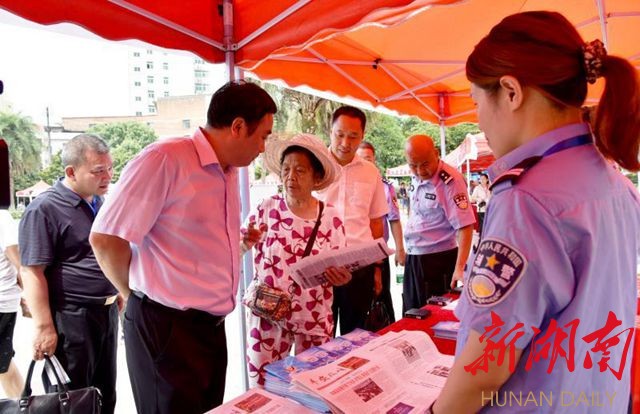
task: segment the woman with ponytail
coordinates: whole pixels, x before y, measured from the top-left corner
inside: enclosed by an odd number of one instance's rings
[[[461,322],[456,360],[445,387],[431,408],[434,413],[537,412],[626,413],[629,405],[633,327],[635,323],[637,255],[640,247],[640,198],[637,191],[613,164],[631,171],[640,169],[638,158],[640,138],[640,88],[636,71],[626,59],[608,55],[601,41],[585,42],[568,20],[556,12],[523,12],[505,18],[481,40],[467,60],[466,69],[481,126],[497,159],[488,171],[492,184],[492,199],[486,214],[482,240],[475,256],[470,258],[464,280],[464,290],[456,313]],[[605,84],[592,127],[582,121],[581,108],[585,102],[588,85],[603,77]]]

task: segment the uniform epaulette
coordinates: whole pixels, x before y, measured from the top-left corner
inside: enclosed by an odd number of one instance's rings
[[[491,191],[497,185],[502,182],[509,181],[514,185],[522,175],[529,169],[543,158],[540,156],[535,156],[526,159],[521,162],[512,168],[506,171],[493,180],[490,186]]]
[[[440,178],[445,184],[449,184],[453,179],[453,177],[448,173],[444,170],[442,170],[439,172],[439,176]]]

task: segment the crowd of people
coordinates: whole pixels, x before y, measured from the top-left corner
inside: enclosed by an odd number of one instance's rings
[[[395,264],[404,265],[403,310],[424,306],[428,298],[463,284],[457,315],[461,322],[454,367],[430,413],[487,413],[501,410],[485,397],[488,393],[557,390],[579,392],[589,389],[616,392],[610,412],[627,412],[630,382],[628,373],[614,384],[598,370],[573,373],[561,368],[548,373],[541,363],[525,370],[525,362],[532,357],[531,330],[517,339],[514,350],[515,369],[489,358],[484,372],[472,374],[465,368],[484,354],[483,333],[495,312],[509,328],[521,322],[546,332],[555,321],[564,327],[577,317],[585,331],[597,331],[612,312],[623,327],[634,326],[636,262],[640,239],[640,196],[612,164],[637,172],[640,137],[640,89],[635,69],[624,59],[607,55],[600,42],[585,43],[565,17],[553,12],[526,12],[507,17],[479,42],[467,61],[466,69],[480,124],[498,161],[482,174],[470,195],[461,173],[441,160],[432,138],[421,134],[407,137],[405,155],[413,177],[396,190],[377,170],[375,147],[364,140],[367,118],[360,109],[342,105],[332,115],[329,147],[316,136],[301,133],[286,141],[270,139],[277,105],[265,90],[250,82],[229,82],[212,95],[205,124],[190,137],[167,139],[149,145],[125,167],[116,189],[104,200],[113,172],[110,150],[101,137],[81,133],[63,149],[64,176],[26,208],[18,233],[10,220],[1,215],[0,296],[0,382],[8,395],[17,397],[23,382],[13,363],[11,338],[19,305],[18,271],[34,324],[33,359],[55,355],[69,375],[71,388],[97,386],[103,395],[103,412],[114,413],[118,316],[122,311],[126,358],[136,406],[139,413],[202,413],[223,403],[227,363],[225,317],[236,307],[242,254],[253,253],[255,272],[247,292],[247,366],[253,386],[264,384],[265,365],[364,326],[372,302],[378,298],[391,308],[389,259],[352,272],[343,267],[325,269],[326,282],[315,288],[302,288],[291,276],[290,267],[302,258],[391,235],[396,243]],[[280,177],[284,192],[262,200],[241,226],[238,169],[247,166],[262,152],[266,168]],[[603,76],[607,83],[592,125],[581,120],[588,84]],[[475,204],[482,233],[472,254],[473,227],[477,221],[471,205]],[[589,352],[589,344],[577,340],[575,354]],[[609,292],[616,300],[596,300],[599,292]],[[409,211],[404,232],[399,211]]]

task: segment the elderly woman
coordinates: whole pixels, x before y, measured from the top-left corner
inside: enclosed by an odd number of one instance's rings
[[[640,141],[640,87],[634,67],[625,59],[608,55],[601,41],[585,42],[571,23],[557,12],[523,12],[505,18],[480,41],[467,61],[466,69],[480,124],[497,159],[488,170],[492,183],[492,196],[476,256],[469,259],[464,281],[465,288],[455,313],[461,321],[456,358],[447,382],[432,409],[434,413],[549,413],[564,412],[597,413],[626,413],[629,401],[631,356],[628,352],[635,320],[636,296],[635,286],[637,253],[640,246],[640,197],[627,178],[611,166],[612,160],[629,171],[639,171],[638,152]],[[604,86],[593,128],[582,120],[581,107],[585,101],[588,83],[594,83],[602,77]],[[604,403],[585,404],[578,396],[593,392],[611,397]],[[522,404],[509,399],[513,396],[523,395]],[[538,406],[528,396],[540,397]]]
[[[330,205],[324,205],[312,196],[312,191],[323,189],[336,179],[338,171],[326,148],[319,139],[311,135],[301,134],[288,141],[272,141],[266,144],[265,161],[267,169],[279,175],[284,189],[284,195],[275,195],[261,202],[247,219],[247,228],[243,240],[245,251],[255,246],[255,276],[248,291],[255,290],[257,285],[264,285],[288,293],[291,300],[291,313],[281,320],[275,322],[248,312],[248,326],[247,355],[252,385],[264,383],[264,366],[272,362],[286,357],[295,343],[295,354],[328,341],[332,336],[334,322],[331,308],[333,300],[333,286],[348,283],[352,275],[345,269],[328,268],[325,274],[329,282],[311,289],[303,289],[291,278],[289,267],[302,258],[306,249],[311,255],[345,246],[344,228],[337,210]],[[312,234],[319,218],[320,222],[314,241]]]

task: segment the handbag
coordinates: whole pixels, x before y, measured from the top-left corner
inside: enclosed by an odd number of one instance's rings
[[[386,327],[391,324],[391,320],[389,312],[386,305],[382,300],[374,298],[370,308],[366,315],[364,323],[364,329],[370,331],[375,332],[380,330]]]
[[[271,287],[264,283],[254,280],[250,285],[242,301],[255,315],[272,322],[278,322],[288,317],[291,313],[291,294],[280,289]],[[324,203],[319,200],[319,210],[317,220],[307,243],[303,256],[304,258],[310,254],[317,235],[318,230],[321,223],[321,217],[324,207]]]
[[[69,390],[66,384],[62,382],[49,356],[45,355],[45,364],[50,367],[56,379],[59,392],[32,396],[31,381],[36,361],[34,359],[30,364],[23,391],[20,399],[4,399],[0,400],[0,414],[48,414],[52,413],[71,414],[100,414],[102,407],[102,397],[98,388],[94,387],[90,387],[74,390]]]

